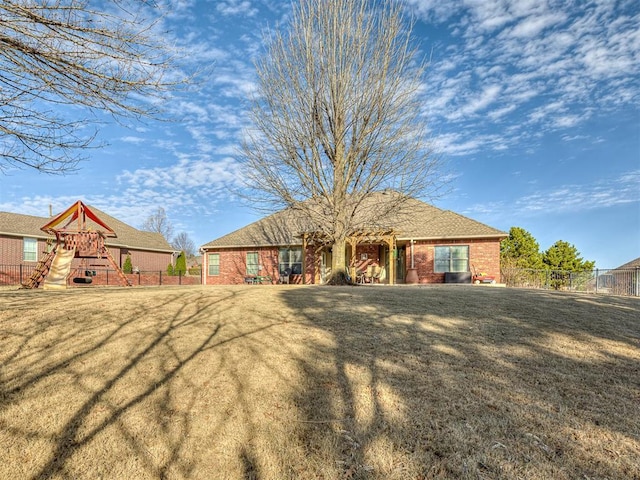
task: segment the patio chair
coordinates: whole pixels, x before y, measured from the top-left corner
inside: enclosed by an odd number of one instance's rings
[[[373,281],[373,267],[372,265],[368,265],[365,273],[364,274],[364,283],[372,283]]]
[[[281,276],[280,275],[279,282],[282,284],[289,284],[290,282],[290,278],[291,272],[292,272],[290,268],[286,268]]]
[[[373,284],[373,282],[380,283],[381,272],[382,270],[380,266],[377,265],[373,267],[372,278],[371,280]]]

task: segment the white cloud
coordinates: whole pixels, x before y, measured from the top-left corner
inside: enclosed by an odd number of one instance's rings
[[[145,138],[133,136],[124,136],[126,137],[121,137],[120,140],[126,143],[139,144],[143,144],[146,140]]]
[[[227,0],[225,1],[218,1],[216,5],[216,10],[223,15],[227,16],[236,15],[241,15],[249,17],[254,16],[258,12],[257,8],[253,7],[250,1],[244,0]]]
[[[538,133],[578,128],[595,115],[608,114],[638,102],[640,94],[640,13],[631,2],[563,2],[559,0],[533,0],[507,1],[462,0],[442,7],[445,2],[408,0],[409,9],[427,22],[447,22],[448,27],[462,42],[449,44],[442,52],[435,48],[426,89],[429,97],[424,100],[434,130],[456,130],[460,135],[455,142],[445,139],[446,150],[458,154],[475,150],[475,145],[484,144],[475,139],[491,130],[492,124],[499,124],[504,134],[524,136],[533,124],[538,125]],[[479,123],[477,119],[480,114],[487,121]]]
[[[143,168],[130,171],[125,171],[118,177],[118,181],[138,191],[153,190],[158,189],[176,191],[186,195],[190,189],[206,188],[209,193],[213,190],[223,188],[227,185],[233,185],[238,184],[242,176],[239,164],[232,158],[225,158],[219,161],[201,160],[191,160],[186,156],[176,164],[168,167]]]
[[[550,215],[560,213],[576,213],[596,209],[613,207],[627,204],[640,203],[640,170],[635,170],[616,177],[585,184],[569,184],[547,189],[543,188],[534,193],[517,198],[510,202],[508,207],[502,202],[479,203],[467,209],[464,213],[476,213],[501,217],[515,214],[521,218],[527,215]],[[534,182],[529,182],[532,186],[537,184]]]
[[[533,38],[539,35],[544,30],[551,26],[564,21],[565,20],[565,16],[561,14],[548,14],[546,15],[529,17],[523,20],[514,27],[510,32],[511,35],[521,38]]]

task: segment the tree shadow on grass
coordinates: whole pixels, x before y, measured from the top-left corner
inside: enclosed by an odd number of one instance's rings
[[[194,430],[199,429],[199,436],[213,437],[225,428],[226,418],[213,418],[202,434],[202,425],[194,425],[194,420],[201,421],[197,411],[209,404],[217,375],[229,377],[230,370],[222,354],[213,354],[229,344],[271,328],[276,322],[241,325],[228,324],[225,313],[230,304],[242,304],[243,291],[235,289],[205,296],[201,292],[169,290],[160,294],[150,293],[147,301],[118,309],[106,304],[102,312],[94,296],[68,295],[56,296],[57,300],[69,298],[67,307],[48,308],[48,296],[32,294],[26,303],[22,295],[11,299],[12,314],[1,317],[0,338],[12,347],[3,350],[0,404],[0,425],[14,445],[6,454],[14,463],[12,471],[24,478],[77,478],[89,475],[116,478],[131,471],[149,478],[191,478],[201,465],[191,452],[199,447],[190,440]],[[29,458],[24,469],[17,465],[21,447],[34,442],[41,444],[42,458]],[[19,324],[21,308],[43,310],[42,323]],[[248,449],[243,459],[247,478],[257,478],[257,466]],[[13,415],[31,407],[41,413],[35,418],[26,414],[23,421]],[[203,357],[217,362],[207,366]],[[82,459],[97,452],[96,458]],[[260,352],[254,352],[258,362]]]
[[[150,290],[129,297],[129,290],[105,290],[104,295],[81,292],[51,296],[34,293],[0,295],[0,302],[11,307],[0,311],[0,452],[0,476],[19,478],[253,478],[270,479],[327,478],[635,478],[638,446],[640,392],[638,300],[468,287],[239,287]]]
[[[310,477],[345,478],[639,478],[638,455],[640,451],[640,325],[637,321],[640,305],[636,299],[599,298],[553,293],[475,288],[346,288],[289,289],[281,294],[285,301],[298,309],[301,320],[310,327],[308,354],[299,362],[306,381],[292,398],[306,420],[299,437],[309,456],[323,457],[323,469],[309,472]]]

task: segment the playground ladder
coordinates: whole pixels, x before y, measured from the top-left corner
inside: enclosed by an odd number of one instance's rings
[[[45,250],[45,255],[37,264],[29,279],[25,282],[23,282],[21,288],[27,289],[38,288],[39,286],[44,280],[49,271],[58,247],[56,247],[47,252]],[[52,244],[52,240],[48,238],[47,243],[48,248]]]
[[[117,273],[123,286],[133,286],[129,280],[118,265],[116,263],[114,259],[104,244],[98,249],[98,255],[107,258],[114,269]]]

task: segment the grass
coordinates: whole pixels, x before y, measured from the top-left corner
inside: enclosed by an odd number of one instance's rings
[[[156,478],[179,479],[412,479],[445,478],[480,479],[640,479],[640,299],[463,286],[397,287],[238,286],[234,287],[185,287],[78,289],[59,292],[0,290],[0,478],[23,479]]]

